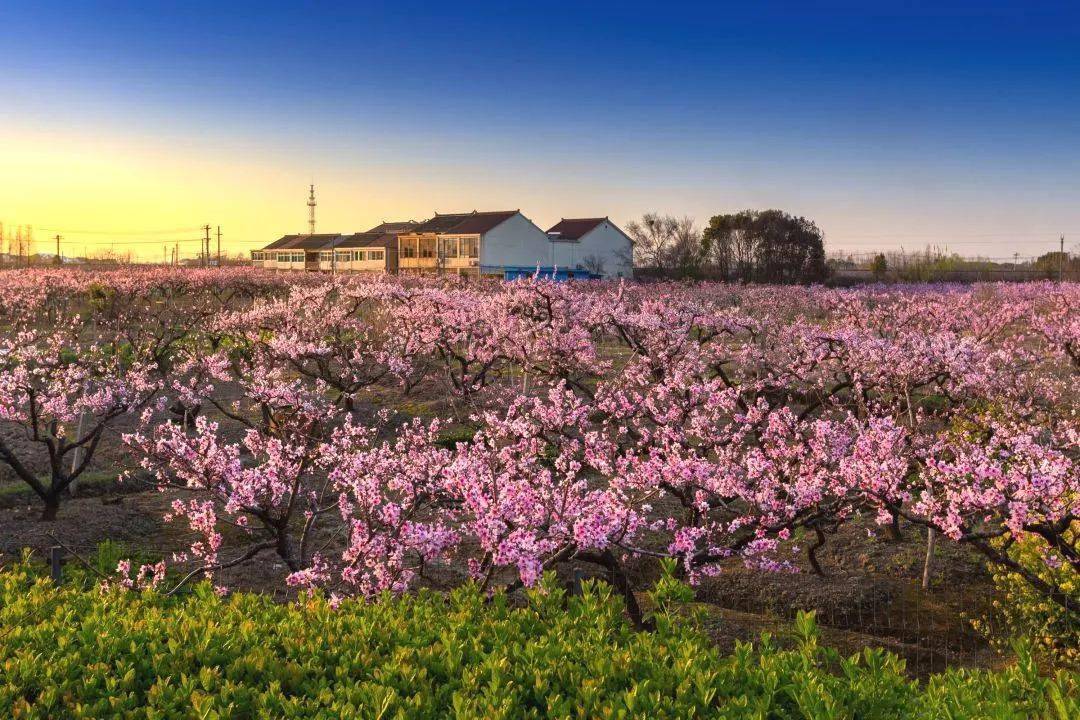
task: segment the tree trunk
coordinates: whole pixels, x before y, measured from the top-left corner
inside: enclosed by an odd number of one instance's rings
[[[293,544],[288,533],[288,522],[283,522],[277,527],[276,548],[276,552],[285,563],[291,572],[297,572],[302,569],[301,564],[304,561],[295,557]]]
[[[601,553],[582,553],[577,556],[580,560],[600,565],[609,571],[611,583],[623,597],[626,609],[631,621],[638,630],[655,630],[655,623],[645,618],[628,579],[623,571],[619,562],[615,555],[608,550]]]
[[[886,528],[886,536],[889,541],[896,542],[902,541],[904,539],[900,529],[900,525],[899,523],[900,517],[898,512],[893,511],[891,522]]]
[[[934,552],[936,534],[933,528],[927,527],[927,544],[922,579],[922,588],[925,590],[929,589],[932,566],[932,560]]]
[[[808,560],[815,574],[821,577],[825,577],[826,575],[821,567],[817,558],[817,551],[825,544],[826,540],[825,535],[819,527],[815,527],[816,541],[808,547]]]
[[[52,522],[56,520],[59,508],[59,498],[58,494],[50,493],[44,497],[44,506],[40,520],[43,522]]]

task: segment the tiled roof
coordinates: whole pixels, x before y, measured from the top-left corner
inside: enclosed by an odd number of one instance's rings
[[[384,222],[366,231],[366,233],[401,233],[408,232],[420,224],[416,221],[410,220],[411,221]]]
[[[263,250],[311,250],[328,249],[334,245],[341,236],[336,234],[294,235],[287,235],[269,244]]]
[[[484,234],[498,226],[518,213],[518,210],[504,211],[478,212],[437,215],[413,228],[409,232],[422,233],[471,234]]]
[[[558,223],[547,231],[548,236],[558,236],[554,239],[569,240],[578,240],[599,225],[607,220],[607,218],[579,218],[575,219],[563,219]]]
[[[343,236],[342,240],[334,247],[346,249],[353,248],[378,247],[391,247],[397,237],[396,233],[376,232],[365,232],[346,236]]]
[[[340,234],[317,234],[313,235],[299,235],[297,240],[287,246],[287,249],[294,249],[313,250],[328,249],[334,246],[338,241],[341,236]]]
[[[283,248],[289,243],[293,241],[300,236],[294,235],[286,235],[265,246],[264,250],[278,249]]]

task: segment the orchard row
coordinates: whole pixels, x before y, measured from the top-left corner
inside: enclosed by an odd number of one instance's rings
[[[1018,574],[1049,601],[1075,611],[1080,499],[1078,388],[1080,373],[1080,287],[1067,284],[879,287],[845,290],[722,285],[647,285],[530,281],[484,284],[402,278],[297,278],[238,271],[11,272],[0,276],[0,424],[19,428],[29,443],[0,442],[0,459],[41,497],[46,518],[55,517],[66,489],[87,468],[103,438],[125,421],[122,437],[153,484],[175,497],[169,517],[196,537],[168,561],[139,568],[123,565],[115,582],[132,586],[160,585],[174,561],[184,582],[273,553],[288,566],[290,584],[323,587],[334,597],[404,591],[440,564],[464,566],[484,588],[535,584],[545,568],[567,560],[605,567],[638,616],[625,566],[636,557],[674,558],[692,582],[715,574],[733,558],[772,571],[794,570],[804,552],[816,569],[815,551],[844,523],[862,518],[894,533],[901,521],[934,530]],[[449,400],[447,417],[431,420],[364,411],[388,387],[403,395],[439,389]],[[1015,562],[1019,542],[1037,544],[1043,568]],[[48,478],[33,471],[27,452],[48,458]]]

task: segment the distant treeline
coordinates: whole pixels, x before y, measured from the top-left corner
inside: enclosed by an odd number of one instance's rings
[[[700,279],[782,284],[823,283],[842,285],[869,282],[930,282],[1025,281],[1052,279],[1080,280],[1080,257],[1056,251],[1026,261],[1000,262],[984,258],[968,258],[930,246],[921,251],[896,251],[839,255],[826,259],[823,233],[812,220],[774,210],[750,210],[714,216],[703,230],[697,227],[693,218],[647,213],[638,221],[629,222],[625,228],[634,241],[635,275],[642,279]]]
[[[921,251],[901,251],[840,255],[828,259],[827,264],[831,281],[837,284],[865,282],[948,282],[1000,281],[1019,282],[1052,279],[1080,280],[1080,257],[1066,252],[1050,252],[1033,259],[1004,262],[978,257],[965,257],[933,247],[928,247]]]
[[[634,241],[634,261],[641,277],[695,278],[767,283],[807,283],[824,281],[827,276],[822,232],[813,221],[777,210],[746,210],[742,212],[713,216],[705,230],[699,230],[691,217],[678,218],[649,213],[627,225],[627,231]]]

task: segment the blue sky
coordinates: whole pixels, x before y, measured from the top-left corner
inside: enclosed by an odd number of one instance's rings
[[[189,3],[18,3],[0,7],[0,157],[9,158],[7,180],[0,179],[0,220],[40,226],[148,229],[175,227],[187,218],[224,225],[237,247],[304,226],[306,184],[314,179],[320,194],[320,229],[350,231],[387,219],[466,209],[518,207],[542,226],[566,216],[607,214],[620,223],[651,210],[698,218],[749,207],[779,207],[817,220],[831,250],[944,245],[963,253],[999,256],[1046,252],[1064,231],[1069,248],[1080,242],[1080,11],[1075,3],[452,3]]]

